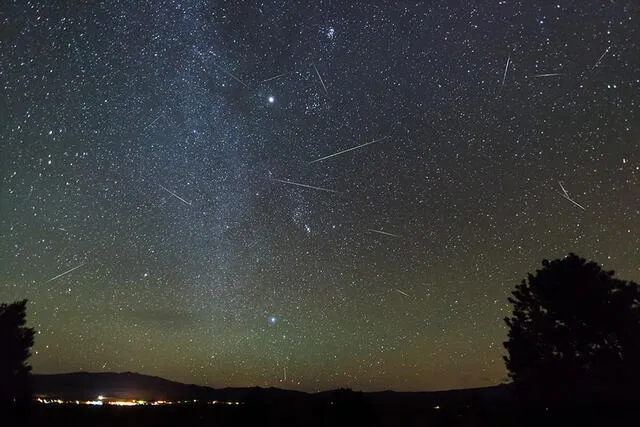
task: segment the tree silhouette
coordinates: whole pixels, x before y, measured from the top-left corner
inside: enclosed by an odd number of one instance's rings
[[[27,299],[9,304],[0,304],[0,406],[4,406],[25,403],[30,401],[29,374],[31,367],[26,362],[30,355],[30,349],[33,345],[35,332],[33,328],[25,327],[26,321],[26,307]]]
[[[638,382],[640,374],[640,292],[638,284],[613,278],[614,271],[605,271],[595,262],[589,262],[572,253],[565,258],[551,261],[542,260],[543,267],[518,285],[509,300],[513,305],[513,316],[504,320],[509,327],[508,340],[504,343],[509,355],[504,357],[510,377],[521,396],[540,402],[582,402],[608,400],[612,403],[638,397]]]

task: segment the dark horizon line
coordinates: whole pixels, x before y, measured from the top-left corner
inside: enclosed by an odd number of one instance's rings
[[[158,375],[144,374],[132,371],[124,371],[120,372],[112,371],[105,372],[85,371],[57,372],[50,373],[30,371],[32,375],[41,376],[86,374],[111,375],[116,374],[120,375],[125,374],[131,374],[155,378],[183,385],[189,386],[206,387],[214,390],[235,389],[250,389],[254,388],[267,389],[275,389],[308,394],[312,395],[346,389],[354,392],[365,393],[384,393],[388,392],[397,393],[443,393],[461,391],[467,391],[480,390],[506,386],[511,383],[500,383],[486,386],[432,390],[410,391],[400,391],[392,389],[387,389],[370,391],[356,390],[349,387],[338,387],[330,389],[314,391],[306,391],[270,386],[265,387],[257,385],[249,386],[229,386],[217,387],[193,383],[187,383],[166,378]]]

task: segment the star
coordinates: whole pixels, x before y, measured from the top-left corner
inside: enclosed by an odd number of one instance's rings
[[[461,0],[439,9],[422,2],[360,2],[292,2],[285,14],[280,1],[263,0],[258,12],[242,2],[193,2],[197,7],[176,7],[180,2],[127,2],[126,14],[116,2],[106,2],[100,13],[86,7],[61,11],[53,2],[3,2],[2,79],[3,117],[0,186],[0,303],[28,297],[28,321],[39,331],[30,363],[36,373],[100,369],[107,357],[108,369],[164,376],[189,383],[219,380],[219,386],[275,385],[280,377],[264,376],[288,354],[287,378],[305,378],[298,389],[428,390],[493,385],[506,376],[501,345],[506,339],[503,320],[511,290],[545,258],[555,259],[571,251],[607,264],[624,279],[640,281],[637,188],[640,166],[637,62],[631,60],[639,36],[625,2],[580,1],[568,9],[547,1],[526,9],[518,2],[502,1],[479,8]],[[266,331],[267,338],[251,336],[254,330]]]

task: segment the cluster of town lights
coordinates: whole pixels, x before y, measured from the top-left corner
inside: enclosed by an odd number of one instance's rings
[[[67,404],[84,405],[99,406],[106,405],[121,406],[125,407],[147,405],[154,406],[163,405],[182,404],[197,403],[197,400],[176,401],[156,400],[151,401],[139,400],[131,400],[113,399],[102,396],[98,396],[96,400],[90,400],[86,401],[82,400],[62,400],[60,399],[36,398],[36,401],[43,404]],[[221,401],[216,400],[205,402],[208,404],[217,405],[215,404],[238,405],[241,403],[240,402],[228,401]]]

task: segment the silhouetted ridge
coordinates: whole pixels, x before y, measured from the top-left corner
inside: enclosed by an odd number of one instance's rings
[[[34,394],[73,400],[92,400],[100,396],[123,399],[160,400],[207,400],[238,401],[250,404],[293,404],[312,401],[321,403],[338,402],[386,404],[405,404],[428,405],[437,403],[476,400],[484,401],[491,400],[502,400],[510,398],[509,386],[498,386],[482,388],[431,392],[400,392],[388,391],[364,393],[347,389],[341,389],[325,391],[314,394],[271,387],[267,388],[257,387],[234,388],[230,387],[215,389],[210,387],[176,382],[159,377],[128,372],[118,373],[101,373],[77,372],[62,374],[33,374]]]

